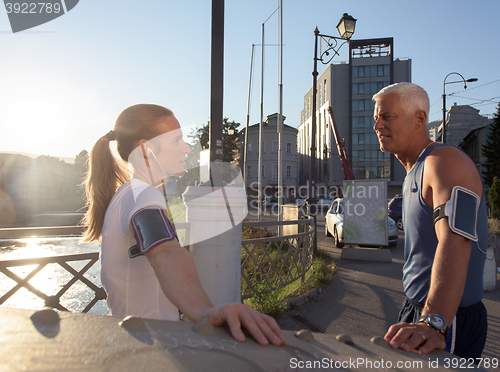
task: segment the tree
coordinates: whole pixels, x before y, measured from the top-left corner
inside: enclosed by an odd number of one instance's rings
[[[490,190],[488,194],[488,200],[490,204],[491,210],[491,217],[494,218],[500,218],[500,180],[498,176],[495,176],[492,183]]]
[[[495,176],[500,176],[500,152],[498,149],[500,142],[500,103],[497,108],[497,111],[494,117],[493,122],[490,126],[490,130],[486,144],[483,144],[482,149],[483,154],[487,159],[485,165],[486,169],[483,173],[485,183],[490,186],[492,185]]]
[[[237,160],[239,146],[238,142],[237,129],[241,124],[233,121],[230,122],[228,118],[223,118],[223,162],[229,163]],[[198,128],[196,132],[199,138],[202,149],[209,149],[209,122],[202,127],[203,128]],[[230,129],[234,130],[234,134],[230,135],[229,132]]]

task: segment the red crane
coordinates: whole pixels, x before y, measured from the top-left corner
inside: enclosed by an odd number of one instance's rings
[[[340,139],[332,107],[328,106],[328,111],[330,115],[334,135],[342,167],[344,174],[344,180],[354,180],[355,178],[350,162],[345,149],[345,139]]]

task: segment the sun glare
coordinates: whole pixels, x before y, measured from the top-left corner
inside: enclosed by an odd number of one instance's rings
[[[32,238],[16,240],[12,246],[4,246],[5,249],[0,249],[0,260],[11,260],[55,256],[77,253],[95,252],[99,249],[97,243],[78,244],[78,238]],[[56,295],[73,276],[57,263],[49,263],[27,282],[35,288],[49,296]],[[61,305],[72,311],[82,311],[95,294],[84,284],[79,280],[70,287],[60,299]],[[24,288],[20,288],[17,292],[1,305],[5,306],[28,309],[40,309],[44,307],[44,300]],[[29,265],[25,266],[11,266],[7,269],[20,278],[25,279],[32,271],[36,269],[38,265]],[[16,286],[16,282],[0,272],[0,298]],[[99,264],[97,262],[83,275],[96,285],[100,286]],[[81,261],[70,261],[66,263],[78,272],[90,261],[88,260]],[[90,312],[105,314],[110,313],[102,300]]]
[[[6,260],[52,256],[54,252],[50,245],[45,245],[42,238],[19,239],[19,244],[25,246],[21,249],[17,249],[7,254],[2,254],[2,260]],[[24,288],[22,288],[13,296],[8,299],[3,305],[11,307],[30,309],[40,308],[44,306],[44,301]],[[29,282],[36,288],[42,291],[46,291],[50,289],[54,286],[54,275],[56,274],[53,268],[47,267],[35,275]],[[30,266],[12,267],[9,270],[19,277],[24,278],[35,269],[38,265],[28,265]],[[13,280],[3,277],[0,281],[0,294],[7,292],[15,283]]]
[[[45,154],[49,152],[53,143],[58,140],[62,129],[69,118],[61,104],[55,96],[48,96],[40,94],[29,93],[22,96],[13,96],[10,102],[2,108],[3,114],[3,127],[7,129],[13,150],[17,148],[30,149],[29,152]]]

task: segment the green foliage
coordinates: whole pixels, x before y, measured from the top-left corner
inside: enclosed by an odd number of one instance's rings
[[[244,301],[258,311],[278,319],[286,310],[286,306],[282,293],[283,289],[278,290],[270,291],[270,288],[262,282],[256,282],[253,287],[255,296]]]
[[[242,269],[246,277],[253,281],[259,281],[267,280],[268,283],[271,283],[271,288],[278,286],[280,282],[285,282],[290,275],[294,276],[296,272],[302,270],[302,264],[298,262],[294,262],[294,256],[293,251],[289,253],[289,249],[296,249],[283,241],[278,242],[274,242],[261,244],[257,244],[252,248],[251,255],[253,259],[247,259],[249,255],[246,249],[242,249],[241,258]],[[255,230],[250,236],[260,236]],[[246,239],[257,239],[255,238],[243,238]]]
[[[498,176],[494,176],[490,190],[488,194],[488,199],[490,204],[491,210],[491,217],[494,218],[500,218],[500,180]]]
[[[223,118],[223,161],[228,163],[232,162],[236,159],[238,151],[239,145],[237,132],[237,128],[241,125],[233,121],[230,122],[228,118]],[[202,127],[195,131],[199,138],[201,146],[203,150],[209,149],[209,122]],[[232,135],[228,134],[230,129],[232,129],[236,132]]]
[[[487,159],[485,165],[487,171],[483,171],[484,180],[487,185],[492,186],[493,182],[495,176],[500,176],[500,151],[498,151],[498,146],[500,142],[500,104],[499,104],[495,115],[493,124],[490,125],[490,131],[488,135],[488,139],[486,143],[482,146],[482,150],[483,154]]]
[[[319,256],[315,257],[313,262],[312,275],[309,281],[309,285],[311,286],[311,289],[314,288],[321,290],[325,288],[330,284],[333,277],[335,273],[336,267],[336,263],[330,259],[326,256],[319,254]]]
[[[242,239],[244,240],[255,239],[274,236],[274,234],[270,233],[265,226],[263,229],[262,229],[247,227],[246,227],[242,229]]]
[[[304,281],[298,280],[285,287],[276,290],[273,284],[277,281],[271,280],[265,282],[261,273],[266,272],[264,270],[256,274],[253,280],[252,290],[256,295],[243,301],[261,312],[276,318],[282,315],[286,310],[286,300],[306,293],[315,288],[321,291],[329,285],[335,273],[336,267],[336,263],[328,256],[318,253],[313,260],[313,265],[307,274],[308,278]],[[281,267],[283,260],[276,259],[276,266]],[[247,256],[246,252],[243,248],[241,256]],[[246,271],[247,278],[253,273]],[[288,273],[289,267],[285,267],[284,272]],[[299,267],[291,270],[301,270],[301,267]],[[276,251],[278,248],[274,248],[269,251]],[[273,278],[277,278],[276,271]],[[281,250],[289,249],[288,245],[287,247]]]

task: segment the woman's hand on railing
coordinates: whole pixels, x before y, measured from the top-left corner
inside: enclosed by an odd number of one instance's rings
[[[247,304],[235,303],[234,303],[215,308],[211,308],[205,311],[202,315],[202,320],[216,326],[228,325],[233,336],[238,341],[242,342],[246,339],[241,328],[245,328],[259,344],[264,345],[272,344],[278,346],[285,343],[285,338],[277,323],[274,318],[257,311]]]

